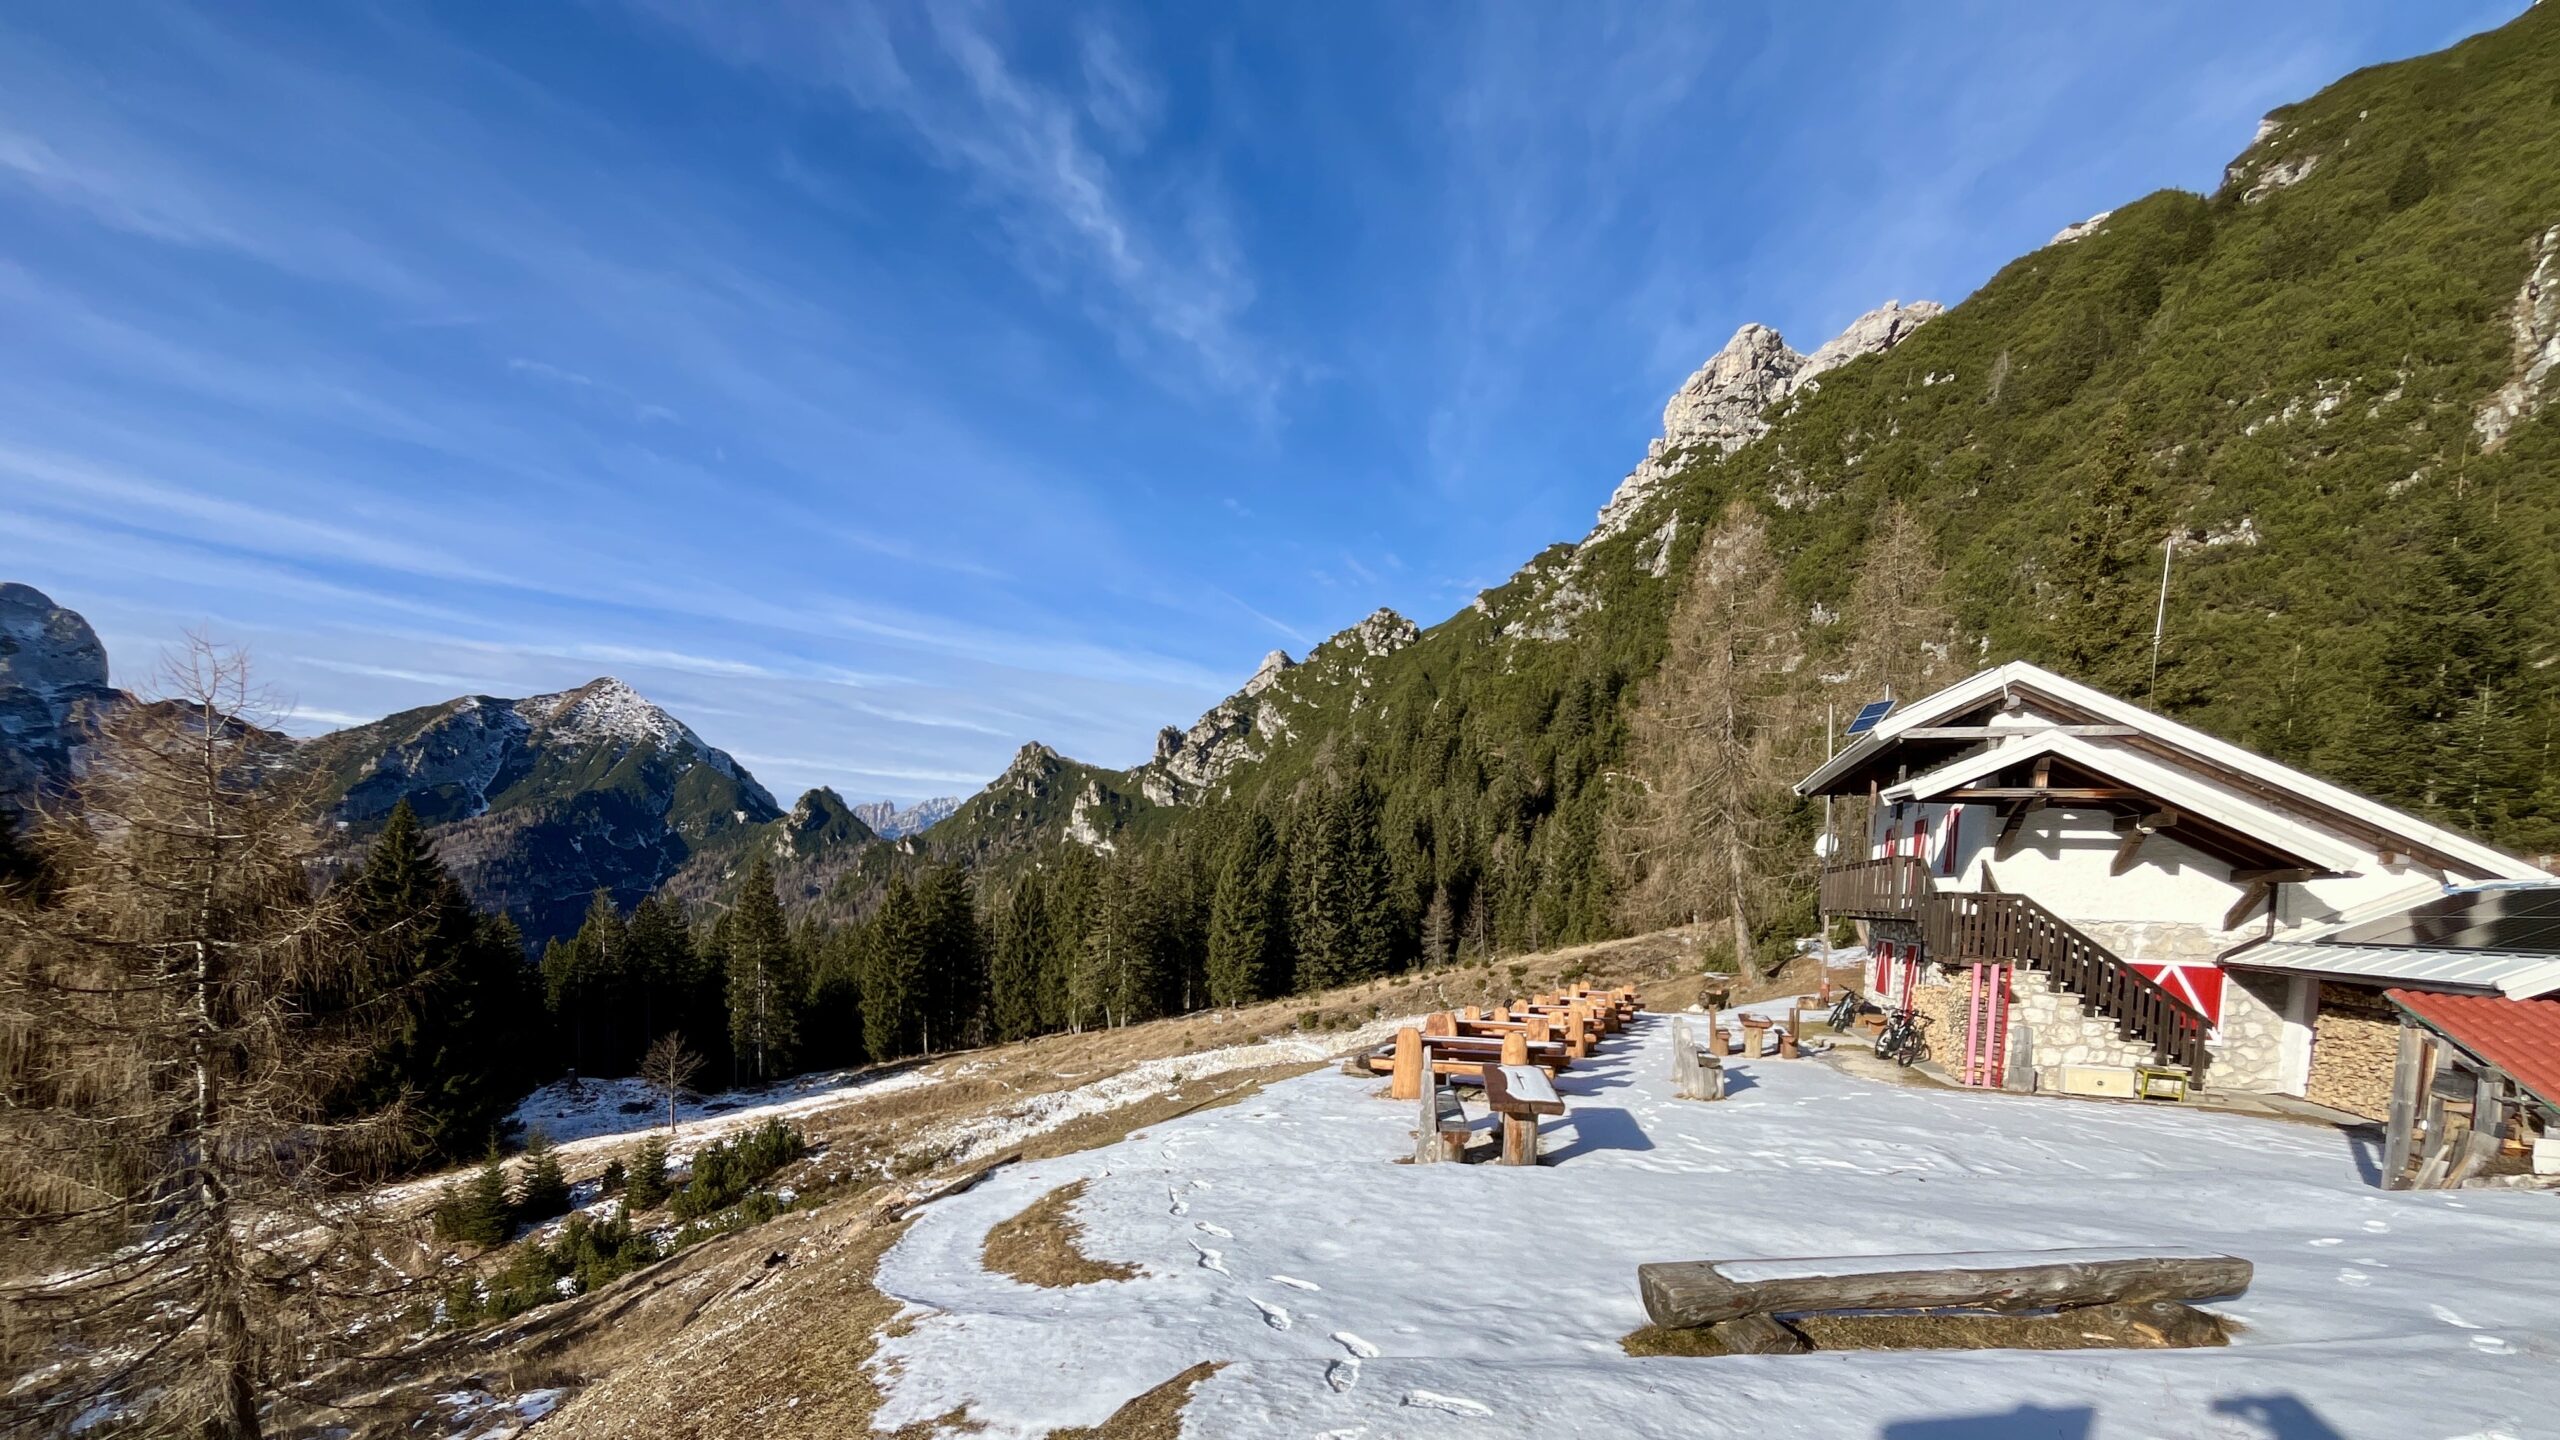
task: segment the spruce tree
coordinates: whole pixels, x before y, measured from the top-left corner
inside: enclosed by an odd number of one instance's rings
[[[664,1135],[652,1134],[643,1140],[628,1167],[625,1197],[626,1212],[648,1211],[665,1203],[671,1194],[668,1171],[668,1143]]]
[[[763,1084],[786,1072],[797,1050],[799,1009],[807,989],[766,859],[760,853],[753,861],[725,930],[730,1037],[737,1062],[755,1083]]]
[[[375,1109],[406,1096],[426,1158],[456,1159],[480,1147],[533,1078],[529,1063],[536,1008],[520,940],[511,923],[480,917],[433,852],[405,799],[394,808],[359,867],[339,883],[350,928],[366,955],[375,993],[367,1002],[383,1010],[383,1041],[341,1105],[351,1113]]]
[[[452,1210],[437,1215],[437,1232],[443,1238],[485,1249],[505,1243],[513,1231],[504,1165],[493,1145],[477,1173],[454,1194]]]
[[[528,1138],[525,1173],[510,1209],[516,1220],[527,1223],[539,1222],[563,1214],[569,1207],[570,1193],[556,1150],[542,1131],[535,1129]]]
[[[996,917],[989,959],[990,1009],[995,1038],[1006,1041],[1025,1039],[1041,1033],[1057,1022],[1046,1006],[1045,985],[1052,940],[1045,883],[1036,871],[1016,883]]]
[[[924,1050],[949,1049],[974,1042],[983,1036],[981,1024],[986,994],[986,964],[980,945],[972,894],[965,874],[958,866],[942,865],[928,870],[917,887],[918,916],[923,944],[919,1041]]]
[[[1248,815],[1233,837],[1212,898],[1207,935],[1208,998],[1212,1005],[1235,1007],[1282,992],[1286,943],[1285,870],[1277,832],[1268,817],[1257,811]]]
[[[930,1001],[925,982],[931,936],[922,904],[903,873],[894,875],[865,930],[862,963],[861,1007],[865,1047],[874,1060],[898,1058],[917,1053],[923,1042],[922,1010]]]

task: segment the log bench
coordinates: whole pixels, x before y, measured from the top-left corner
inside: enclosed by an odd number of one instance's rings
[[[1712,1101],[1724,1098],[1722,1060],[1695,1040],[1685,1019],[1674,1019],[1672,1027],[1672,1077],[1675,1083],[1675,1093],[1681,1098]]]
[[[1499,1065],[1485,1068],[1483,1081],[1488,1107],[1501,1119],[1501,1165],[1537,1165],[1537,1116],[1563,1114],[1566,1109],[1547,1072],[1531,1066]]]
[[[1708,1328],[1732,1353],[1802,1353],[1806,1341],[1780,1317],[1842,1311],[1975,1310],[2003,1313],[2150,1306],[2172,1321],[2186,1314],[2191,1302],[2242,1294],[2254,1270],[2249,1260],[2177,1246],[2144,1249],[2088,1248],[2018,1251],[1649,1263],[1637,1267],[1640,1292],[1649,1316],[1662,1328]]]
[[[1459,1091],[1451,1085],[1439,1083],[1436,1076],[1422,1098],[1414,1158],[1416,1164],[1462,1161],[1471,1127],[1465,1115]]]

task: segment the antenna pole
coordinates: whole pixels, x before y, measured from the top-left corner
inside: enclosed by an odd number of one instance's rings
[[[2174,555],[2175,537],[2174,531],[2164,542],[2164,557],[2162,577],[2155,617],[2155,626],[2151,649],[2150,676],[2146,699],[2155,699],[2160,650],[2165,627],[2166,604],[2169,591],[2171,563]]]

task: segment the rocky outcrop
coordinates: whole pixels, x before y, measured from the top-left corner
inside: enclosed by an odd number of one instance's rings
[[[1663,436],[1651,442],[1646,457],[1612,494],[1586,544],[1615,535],[1630,524],[1686,453],[1707,450],[1730,455],[1768,430],[1764,414],[1777,403],[1815,388],[1819,375],[1862,357],[1891,350],[1944,309],[1929,300],[1906,305],[1891,300],[1867,313],[1809,355],[1798,355],[1777,331],[1756,323],[1743,325],[1726,345],[1682,385],[1665,407]]]
[[[25,584],[0,584],[0,806],[22,803],[68,780],[75,771],[83,736],[100,711],[124,698],[108,684],[108,657],[93,629],[80,614],[55,604],[46,594]]]
[[[2109,210],[2099,212],[2085,220],[2065,227],[2056,233],[2047,244],[2058,245],[2077,241],[2097,232],[2113,212]]]
[[[2541,233],[2534,247],[2534,262],[2511,307],[2509,318],[2512,360],[2509,379],[2476,411],[2474,424],[2484,453],[2498,448],[2517,425],[2540,409],[2546,383],[2560,364],[2560,224]]]
[[[1332,651],[1380,659],[1418,640],[1420,630],[1413,622],[1389,608],[1381,607],[1356,625],[1339,632],[1318,646],[1309,656],[1311,662]]]

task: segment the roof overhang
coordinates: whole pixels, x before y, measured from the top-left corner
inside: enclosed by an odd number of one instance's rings
[[[2202,781],[2130,751],[2104,749],[2067,732],[2022,732],[2019,738],[1995,744],[1880,791],[1885,800],[1963,800],[1969,789],[2003,771],[2050,757],[2142,797],[2148,803],[2211,823],[2276,865],[2329,874],[2349,872],[2366,860],[2363,853],[2317,830],[2231,796]],[[2000,803],[2038,803],[2031,794]],[[2068,805],[2066,798],[2045,803]]]
[[[2560,959],[2542,955],[2398,947],[2338,945],[2309,942],[2264,943],[2222,957],[2229,968],[2298,974],[2362,985],[2407,988],[2530,999],[2560,992]]]
[[[2029,663],[2012,661],[1923,697],[1823,764],[1794,787],[1799,795],[1864,793],[1872,785],[1898,784],[1909,771],[1934,769],[1952,759],[1947,747],[1965,742],[1947,733],[1950,721],[1995,707],[1989,718],[2014,714],[2014,719],[1981,726],[1973,743],[2001,743],[2008,734],[2108,730],[2110,755],[2142,754],[2165,766],[2202,774],[2254,798],[2252,803],[2317,819],[2328,829],[2460,875],[2489,879],[2549,878],[2537,868],[2511,855]],[[2354,851],[2358,869],[2370,863],[2370,856]]]

